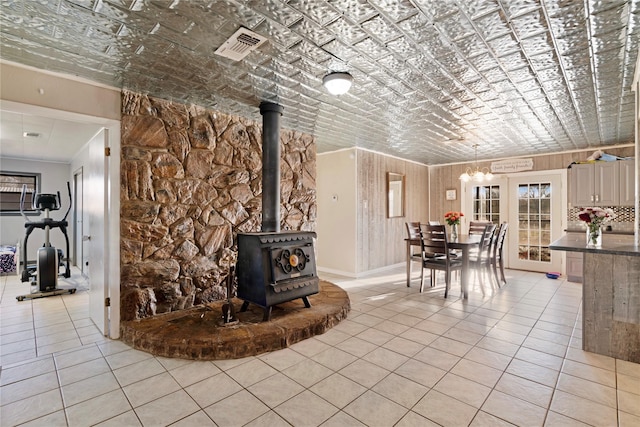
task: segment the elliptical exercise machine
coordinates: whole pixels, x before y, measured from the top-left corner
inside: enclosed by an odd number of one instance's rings
[[[20,211],[25,220],[26,234],[23,243],[22,250],[23,268],[21,272],[21,281],[38,286],[38,291],[15,297],[19,302],[28,298],[32,299],[59,295],[67,293],[74,294],[77,288],[63,289],[57,288],[59,271],[64,255],[61,250],[57,249],[51,245],[49,235],[51,229],[59,228],[65,237],[66,243],[66,264],[63,264],[64,270],[62,277],[70,278],[69,253],[69,240],[67,232],[67,217],[71,209],[72,201],[70,184],[67,182],[68,193],[70,202],[69,207],[63,219],[59,221],[50,218],[50,212],[61,209],[61,199],[59,190],[56,194],[35,194],[32,203],[33,209],[44,210],[45,218],[39,221],[30,221],[24,212],[24,204],[27,186],[23,186],[20,203]],[[45,230],[45,241],[42,247],[38,249],[36,261],[27,261],[27,243],[30,235],[35,228]]]

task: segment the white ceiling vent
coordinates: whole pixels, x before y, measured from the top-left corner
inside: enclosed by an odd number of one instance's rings
[[[267,39],[260,35],[245,28],[240,28],[213,53],[237,61],[241,60],[254,50],[264,43]]]

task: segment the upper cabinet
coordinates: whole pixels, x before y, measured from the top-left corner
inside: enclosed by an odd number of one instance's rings
[[[593,164],[594,168],[595,186],[594,190],[595,206],[617,206],[619,203],[619,184],[620,180],[619,173],[619,163],[616,161],[612,162],[601,162]]]
[[[573,205],[577,207],[592,206],[595,201],[595,172],[593,164],[576,164],[571,166],[571,194],[570,200]]]
[[[592,206],[616,206],[619,202],[619,172],[618,162],[597,162],[599,163],[581,164],[573,165],[571,169],[572,185],[571,184],[573,205],[579,207]]]
[[[634,205],[635,177],[634,160],[623,160],[625,161],[600,162],[585,164],[576,164],[571,167],[571,189],[570,200],[574,207],[599,206],[621,206]]]
[[[624,160],[619,162],[620,184],[620,195],[619,206],[635,206],[635,160]]]

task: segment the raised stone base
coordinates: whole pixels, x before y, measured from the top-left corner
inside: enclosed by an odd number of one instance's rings
[[[273,307],[270,321],[262,323],[263,311],[261,307],[251,304],[246,312],[238,313],[243,301],[238,299],[233,300],[239,322],[231,326],[222,326],[222,305],[227,301],[220,301],[185,310],[133,321],[121,322],[121,340],[135,348],[158,356],[202,360],[232,359],[245,357],[285,348],[304,339],[324,333],[346,317],[350,309],[350,303],[347,293],[339,287],[326,281],[320,281],[320,293],[308,297],[312,308],[305,308],[301,299],[288,302]]]

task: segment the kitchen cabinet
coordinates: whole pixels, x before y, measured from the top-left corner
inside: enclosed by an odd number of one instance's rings
[[[615,206],[619,205],[620,199],[620,184],[619,161],[612,162],[601,162],[585,164],[576,164],[571,167],[571,195],[570,199],[573,205],[577,207],[594,206]]]
[[[635,159],[631,160],[623,160],[616,163],[619,163],[620,187],[620,195],[619,206],[635,206]]]

